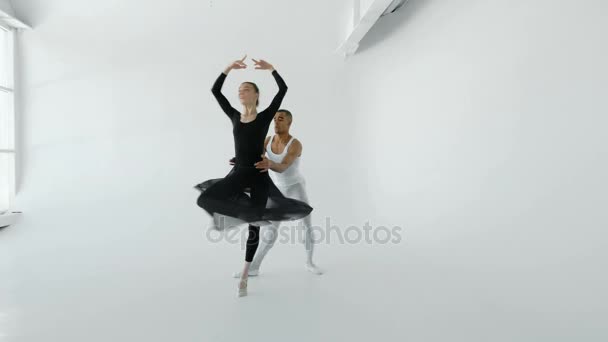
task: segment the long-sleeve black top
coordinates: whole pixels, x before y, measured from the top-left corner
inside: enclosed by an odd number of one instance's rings
[[[261,156],[264,150],[264,141],[268,131],[270,123],[273,119],[282,102],[288,88],[284,81],[277,71],[273,70],[272,74],[278,84],[279,90],[273,99],[269,107],[258,113],[255,120],[244,124],[240,119],[241,113],[230,105],[229,100],[220,92],[227,75],[222,72],[213,85],[212,92],[224,112],[231,120],[233,127],[234,144],[235,148],[236,164],[239,166],[253,167],[256,162],[262,160]]]

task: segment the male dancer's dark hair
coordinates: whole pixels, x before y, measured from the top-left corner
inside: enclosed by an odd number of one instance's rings
[[[285,109],[280,109],[276,112],[281,112],[286,114],[286,115],[289,119],[290,123],[292,122],[293,118],[292,114],[289,110]]]

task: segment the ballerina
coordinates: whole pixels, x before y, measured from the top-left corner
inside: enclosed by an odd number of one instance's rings
[[[279,108],[288,88],[283,79],[271,64],[263,60],[252,59],[255,64],[255,69],[269,70],[277,83],[279,89],[268,108],[258,113],[257,108],[259,101],[259,89],[254,82],[243,82],[239,88],[239,98],[243,108],[243,113],[233,108],[221,91],[224,81],[231,70],[246,69],[245,56],[241,59],[233,62],[219,75],[212,87],[212,92],[223,111],[232,122],[235,152],[235,156],[238,160],[225,178],[208,180],[194,187],[201,191],[196,204],[212,215],[219,214],[240,219],[249,223],[244,269],[238,285],[238,296],[247,296],[247,284],[249,267],[259,243],[259,235],[260,225],[270,221],[295,220],[307,216],[314,209],[303,201],[285,197],[276,187],[266,171],[257,169],[254,164],[263,160],[264,140],[274,115]],[[246,196],[242,190],[249,187],[250,197]]]

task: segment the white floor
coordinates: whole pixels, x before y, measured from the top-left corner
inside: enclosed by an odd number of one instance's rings
[[[130,228],[125,225],[123,234],[116,233],[118,225],[108,230],[73,231],[73,239],[65,241],[43,224],[26,218],[19,225],[0,231],[0,342],[75,341],[241,341],[245,340],[284,341],[361,341],[372,340],[457,341],[572,341],[585,336],[584,342],[605,340],[601,303],[581,302],[576,297],[586,288],[568,275],[555,279],[560,270],[524,268],[498,272],[481,258],[476,265],[460,265],[447,257],[444,264],[435,263],[418,248],[415,234],[408,235],[400,245],[322,245],[317,248],[316,262],[327,271],[321,277],[308,273],[303,268],[304,250],[302,245],[278,244],[269,254],[261,275],[249,281],[249,297],[236,298],[236,279],[231,278],[231,272],[239,270],[244,253],[238,245],[207,242],[202,235],[203,229],[188,227],[148,224]],[[602,291],[585,281],[587,292]],[[545,281],[555,284],[547,288]]]

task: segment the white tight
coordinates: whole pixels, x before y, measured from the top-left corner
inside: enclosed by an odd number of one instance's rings
[[[271,221],[273,225],[263,226],[261,229],[259,246],[251,264],[251,268],[258,269],[267,253],[273,246],[278,236],[278,230],[280,227],[282,221]],[[287,186],[281,186],[277,185],[277,187],[285,197],[296,199],[309,204],[304,181],[302,182]],[[306,250],[308,263],[312,263],[313,250],[314,242],[312,233],[311,214],[301,219],[304,226],[304,242]]]

